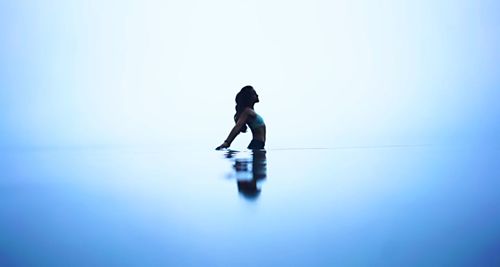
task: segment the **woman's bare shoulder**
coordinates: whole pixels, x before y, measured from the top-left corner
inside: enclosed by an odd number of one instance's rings
[[[254,117],[252,116],[255,116],[256,113],[255,112],[252,108],[248,107],[242,112],[246,113],[246,115]]]

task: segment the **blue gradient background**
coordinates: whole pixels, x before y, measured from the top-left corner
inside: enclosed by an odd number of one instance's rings
[[[152,144],[205,146],[212,147],[224,139],[232,124],[234,94],[245,84],[253,84],[262,98],[257,110],[263,114],[269,127],[269,147],[405,144],[477,143],[496,144],[500,133],[499,48],[500,31],[497,1],[251,1],[185,1],[181,2],[145,1],[2,1],[0,5],[0,79],[0,142],[2,146],[36,146]],[[237,139],[235,146],[245,146],[250,136]]]
[[[498,193],[500,186],[500,52],[500,2],[494,1],[121,1],[0,1],[0,266],[494,266],[500,264],[500,207]],[[266,120],[267,140],[261,192],[256,201],[249,201],[238,194],[237,160],[213,149],[226,137],[233,124],[234,94],[245,84],[254,85],[261,99],[255,110]],[[251,134],[240,135],[231,146],[239,150],[247,146]],[[252,157],[244,152],[235,155],[251,165]],[[252,170],[241,171],[251,178]]]

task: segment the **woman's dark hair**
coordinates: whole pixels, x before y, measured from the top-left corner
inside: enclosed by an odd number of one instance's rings
[[[235,110],[236,108],[236,113],[234,117],[235,122],[237,122],[241,114],[247,107],[251,107],[253,103],[252,102],[252,97],[254,92],[254,88],[252,86],[248,85],[242,88],[238,94],[237,94],[235,99],[236,103]],[[240,131],[242,132],[246,132],[247,128],[246,124],[244,125],[243,125]]]

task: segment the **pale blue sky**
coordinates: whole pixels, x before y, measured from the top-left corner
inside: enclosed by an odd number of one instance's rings
[[[256,109],[265,119],[268,129],[268,147],[319,147],[357,145],[424,144],[496,142],[500,134],[499,79],[500,55],[499,2],[492,1],[141,1],[1,1],[0,6],[0,144],[7,146],[150,144],[214,147],[224,140],[232,125],[235,93],[244,85],[252,84],[262,98]],[[251,137],[248,133],[235,141],[234,147],[244,147]]]

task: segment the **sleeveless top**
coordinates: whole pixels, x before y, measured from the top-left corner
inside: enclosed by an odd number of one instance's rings
[[[256,117],[252,120],[249,122],[247,122],[248,126],[253,130],[257,128],[261,127],[265,125],[264,121],[262,117],[256,113]]]

